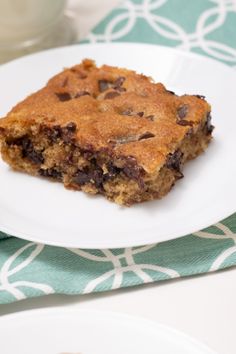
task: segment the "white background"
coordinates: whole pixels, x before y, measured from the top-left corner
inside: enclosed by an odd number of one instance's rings
[[[0,315],[22,311],[33,308],[40,308],[60,306],[74,307],[84,309],[109,310],[143,316],[174,327],[179,330],[183,331],[208,345],[220,354],[236,354],[236,267],[230,270],[222,271],[202,276],[197,276],[190,278],[167,281],[161,283],[142,286],[131,289],[120,290],[102,294],[98,294],[79,296],[71,296],[53,295],[46,297],[22,301],[17,303],[6,305],[0,305]],[[78,31],[81,39],[101,18],[105,16],[106,12],[119,2],[116,0],[70,0],[70,6],[76,5],[78,24]]]

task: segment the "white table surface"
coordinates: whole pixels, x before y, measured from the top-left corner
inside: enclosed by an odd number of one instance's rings
[[[138,315],[163,323],[185,332],[208,345],[220,354],[236,354],[236,267],[227,270],[202,276],[197,276],[190,278],[168,281],[157,284],[146,285],[130,289],[120,290],[110,292],[102,294],[97,294],[78,296],[71,296],[55,295],[27,300],[7,305],[0,305],[0,316],[12,313],[20,312],[35,308],[56,307],[71,307],[83,309],[107,310]],[[80,38],[84,37],[88,32],[112,7],[118,3],[118,0],[70,0],[69,6],[77,11],[78,30]]]

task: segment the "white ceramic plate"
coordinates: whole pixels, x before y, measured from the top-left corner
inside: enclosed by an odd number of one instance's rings
[[[216,354],[204,345],[182,333],[175,330],[151,321],[136,317],[114,313],[94,311],[68,310],[55,309],[51,310],[35,310],[12,315],[5,316],[0,319],[1,347],[1,354],[59,354],[63,353],[98,354],[158,354]]]
[[[187,234],[208,226],[228,216],[236,210],[236,190],[235,186],[236,168],[235,158],[236,144],[235,134],[236,128],[236,98],[235,94],[236,80],[236,72],[220,63],[200,56],[158,46],[138,44],[119,43],[113,44],[79,45],[46,51],[17,60],[0,67],[0,80],[3,87],[0,98],[0,116],[4,115],[13,105],[30,93],[42,87],[49,78],[65,67],[78,63],[86,57],[95,59],[99,65],[104,63],[131,68],[151,76],[156,80],[165,83],[168,88],[180,93],[204,94],[212,104],[213,114],[213,122],[216,127],[214,134],[215,138],[206,153],[194,161],[187,164],[184,170],[185,178],[178,182],[168,196],[158,201],[144,203],[130,208],[122,208],[100,197],[91,197],[83,193],[65,190],[62,185],[11,171],[4,163],[0,161],[0,230],[16,236],[43,243],[67,247],[94,248],[111,248],[142,245],[163,241]]]

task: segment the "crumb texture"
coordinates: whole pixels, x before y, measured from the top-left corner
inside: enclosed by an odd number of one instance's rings
[[[135,73],[134,71],[107,66],[97,67],[93,61],[86,59],[80,64],[65,70],[52,78],[45,87],[28,97],[13,108],[6,117],[0,120],[0,140],[2,157],[13,169],[26,172],[30,174],[63,182],[65,187],[93,194],[100,193],[119,204],[125,205],[160,198],[167,194],[178,179],[183,177],[182,168],[185,162],[196,157],[205,150],[212,137],[211,108],[203,96],[197,95],[187,95],[179,96],[168,90],[160,83],[154,83],[151,78]]]

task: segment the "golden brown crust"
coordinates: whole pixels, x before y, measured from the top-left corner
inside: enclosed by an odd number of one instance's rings
[[[184,120],[192,122],[194,127],[205,120],[210,107],[206,101],[193,96],[176,96],[168,92],[162,84],[154,84],[151,79],[143,75],[139,75],[132,71],[110,67],[105,65],[98,69],[91,60],[84,60],[81,64],[65,70],[50,80],[45,88],[30,96],[20,103],[1,121],[0,126],[11,129],[13,122],[31,126],[32,121],[40,121],[47,125],[59,124],[63,126],[70,122],[75,122],[77,126],[77,137],[81,144],[85,146],[92,145],[95,150],[105,147],[112,142],[118,142],[114,148],[116,154],[132,155],[145,170],[151,172],[161,167],[165,160],[165,156],[170,152],[174,151],[185,135],[192,127],[188,125],[184,126],[177,123],[179,109],[186,104],[187,110]],[[114,82],[120,78],[126,78],[120,87],[127,91],[122,91],[113,87],[105,89],[105,81]],[[154,138],[138,140],[138,138],[148,132],[154,134]],[[114,92],[120,95],[110,99],[104,99],[109,92]],[[99,79],[104,81],[103,93],[99,89]],[[68,93],[72,98],[61,102],[59,97],[66,99]],[[125,143],[125,137],[129,142],[132,137],[138,141]],[[87,91],[90,95],[85,94],[77,98],[73,98]],[[119,144],[122,139],[123,143]]]
[[[210,140],[211,130],[207,131],[207,124],[209,124],[209,114],[211,107],[202,96],[186,95],[178,96],[169,91],[160,83],[154,84],[151,78],[137,74],[133,71],[104,65],[98,68],[93,61],[86,59],[80,64],[68,69],[50,79],[45,87],[28,97],[13,108],[0,122],[0,141],[5,141],[11,137],[18,138],[22,137],[22,132],[32,135],[36,134],[36,125],[51,128],[59,126],[63,128],[74,122],[76,126],[76,131],[73,140],[82,150],[90,149],[94,152],[108,151],[110,156],[117,161],[124,158],[132,158],[139,167],[149,174],[156,174],[166,163],[168,156],[178,150],[184,139],[202,129],[206,134],[206,143]],[[7,160],[11,165],[11,158]]]

